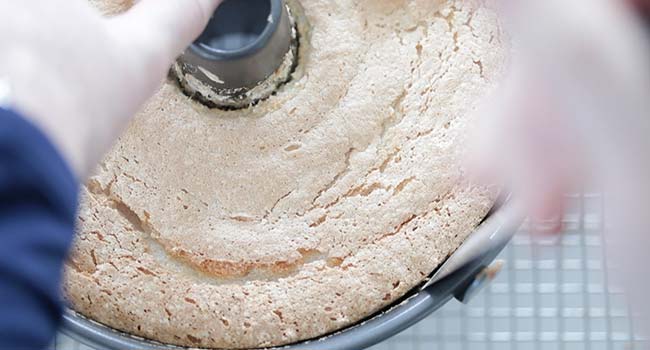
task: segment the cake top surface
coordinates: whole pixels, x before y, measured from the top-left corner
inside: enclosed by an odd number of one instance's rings
[[[474,1],[389,0],[290,0],[289,5],[300,20],[301,45],[299,66],[291,81],[270,98],[248,109],[233,111],[211,110],[185,96],[173,81],[166,82],[124,134],[83,191],[77,239],[67,271],[66,294],[72,306],[81,313],[109,326],[162,342],[195,347],[246,348],[280,345],[317,337],[353,324],[392,303],[418,284],[451,254],[487,213],[493,201],[493,191],[466,183],[460,166],[475,103],[493,85],[503,65],[504,56],[496,14]],[[129,1],[93,0],[103,10],[113,13],[129,6]]]

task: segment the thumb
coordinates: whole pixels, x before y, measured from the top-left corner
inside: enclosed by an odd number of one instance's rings
[[[198,37],[207,24],[216,8],[224,0],[140,0],[134,7],[122,15],[109,19],[109,29],[117,40],[128,59],[127,63],[138,69],[138,75],[145,73],[151,82],[157,84],[177,56]]]

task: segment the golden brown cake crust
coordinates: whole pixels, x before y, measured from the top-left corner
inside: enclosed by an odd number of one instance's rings
[[[474,104],[495,82],[504,60],[495,13],[471,1],[395,0],[301,0],[310,28],[302,27],[301,66],[293,81],[271,98],[250,109],[238,111],[209,110],[184,96],[173,82],[167,82],[132,123],[83,192],[77,240],[67,270],[66,295],[75,310],[95,320],[127,332],[163,342],[194,347],[245,348],[280,345],[319,336],[351,325],[395,301],[419,283],[459,246],[492,206],[492,192],[466,184],[459,166]],[[119,11],[119,0],[94,0],[111,11]]]

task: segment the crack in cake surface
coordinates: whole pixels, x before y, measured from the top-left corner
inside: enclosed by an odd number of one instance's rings
[[[66,293],[73,307],[84,315],[126,332],[178,345],[229,348],[248,348],[280,345],[315,337],[348,326],[385,307],[415,286],[452,253],[491,207],[494,191],[465,183],[459,164],[473,104],[495,83],[504,57],[495,16],[477,2],[413,0],[367,1],[303,0],[304,14],[313,26],[305,49],[302,76],[274,97],[244,111],[211,111],[186,98],[174,84],[166,84],[135,120],[89,184],[79,222],[79,234],[67,272]]]

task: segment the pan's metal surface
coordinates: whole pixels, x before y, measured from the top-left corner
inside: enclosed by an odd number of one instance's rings
[[[291,8],[282,0],[227,0],[220,5],[207,27],[197,40],[184,51],[174,65],[172,71],[184,92],[189,96],[212,108],[238,109],[247,107],[269,97],[281,85],[289,81],[298,59],[298,38],[297,25]]]
[[[283,0],[230,0],[224,2],[217,11],[205,30],[197,40],[181,55],[180,60],[189,69],[197,69],[201,67],[219,78],[218,83],[214,78],[200,71],[194,72],[198,79],[210,86],[214,85],[218,89],[228,89],[251,88],[267,78],[280,67],[290,47],[292,30],[287,7]]]
[[[491,230],[484,230],[470,235],[462,245],[446,262],[433,274],[428,282],[424,284],[423,289],[425,289],[441,280],[464,266],[476,258],[506,244],[511,239],[518,228],[521,222],[510,222],[509,217],[524,217],[522,206],[515,203],[516,199],[512,199],[512,196],[510,192],[504,194],[498,199],[494,209],[488,214]],[[510,210],[495,210],[502,207],[502,203],[508,203]]]
[[[280,348],[290,350],[360,350],[381,342],[410,327],[441,307],[454,297],[463,300],[476,289],[477,276],[491,263],[509,241],[501,239],[497,244],[470,260],[461,267],[435,283],[425,288],[417,288],[398,303],[361,323],[334,334],[316,340]],[[98,350],[133,350],[178,349],[182,348],[157,343],[125,334],[89,320],[68,309],[64,316],[62,332],[67,335]],[[517,204],[510,199],[500,205],[477,229],[472,235],[501,236],[510,235],[516,231],[523,219]]]

